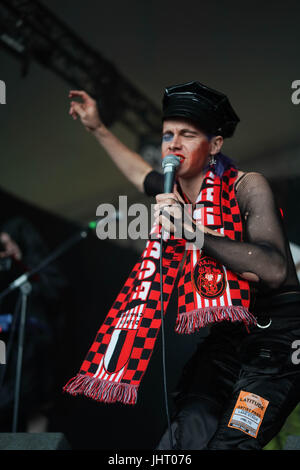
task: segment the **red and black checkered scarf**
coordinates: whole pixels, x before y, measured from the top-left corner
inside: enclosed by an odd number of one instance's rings
[[[91,346],[78,374],[65,385],[64,390],[73,395],[82,394],[93,399],[107,403],[120,402],[127,404],[135,404],[137,399],[137,390],[148,365],[161,324],[160,279],[159,261],[160,257],[160,240],[149,240],[139,260],[134,267],[98,332]],[[175,330],[179,333],[192,333],[202,327],[225,320],[234,321],[243,321],[246,325],[255,323],[255,319],[248,310],[250,303],[250,290],[249,283],[214,259],[206,255],[203,250],[185,250],[187,242],[170,237],[164,244],[162,261],[163,267],[163,308],[165,313],[181,265],[178,287],[178,313]],[[201,204],[202,208],[197,212],[197,205],[193,215],[195,220],[231,239],[242,242],[243,238],[241,217],[235,194],[234,185],[237,175],[237,170],[231,167],[223,173],[221,178],[209,169],[206,174],[196,204]]]

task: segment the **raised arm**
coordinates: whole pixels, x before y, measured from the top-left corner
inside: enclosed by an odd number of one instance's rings
[[[96,139],[127,179],[136,186],[139,191],[144,192],[144,181],[146,176],[153,168],[137,153],[131,150],[118,139],[103,123],[99,114],[96,101],[92,98],[84,91],[73,90],[68,94],[71,100],[69,113],[75,121],[79,117],[83,125]],[[82,101],[73,101],[73,98],[80,98]]]

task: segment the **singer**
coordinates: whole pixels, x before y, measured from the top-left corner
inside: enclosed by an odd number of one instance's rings
[[[224,450],[229,449],[260,450],[278,433],[288,416],[298,403],[300,395],[300,366],[292,362],[291,345],[300,335],[300,288],[284,227],[284,222],[267,179],[261,173],[241,171],[233,161],[221,152],[224,140],[233,136],[239,119],[226,95],[196,81],[165,88],[162,110],[162,157],[173,154],[181,159],[172,191],[164,194],[164,177],[124,144],[105,127],[98,113],[96,102],[84,91],[70,91],[70,114],[75,120],[79,117],[83,125],[98,141],[125,176],[141,191],[156,198],[156,226],[172,232],[166,244],[162,260],[166,262],[164,281],[166,309],[170,292],[178,284],[178,311],[176,331],[181,334],[192,333],[207,325],[211,331],[186,366],[174,394],[176,408],[171,427],[176,450]],[[160,324],[157,285],[158,241],[148,242],[144,253],[118,297],[77,375],[65,386],[65,390],[75,395],[82,393],[95,399],[110,402],[135,403],[138,385],[146,369]],[[193,205],[189,228],[192,234],[202,231],[204,245],[196,250],[186,249],[186,241],[172,238],[181,219],[182,209],[186,203]],[[112,363],[113,347],[122,335],[122,354]],[[158,450],[171,449],[167,429],[157,446]],[[139,291],[141,278],[144,286],[139,304],[133,302],[135,293]],[[135,327],[126,327],[131,319]]]

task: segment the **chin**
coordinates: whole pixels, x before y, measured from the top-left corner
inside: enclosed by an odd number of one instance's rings
[[[179,178],[188,180],[187,179],[195,178],[193,177],[196,175],[192,175],[188,173],[184,172],[180,173],[178,171],[177,176]]]

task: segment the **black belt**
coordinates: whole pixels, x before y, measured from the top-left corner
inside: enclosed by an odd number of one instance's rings
[[[254,310],[254,314],[257,318],[258,323],[264,326],[269,324],[271,317],[275,317],[279,315],[282,315],[282,311],[276,312],[275,308],[280,306],[295,303],[299,303],[299,310],[297,309],[291,312],[289,312],[289,316],[294,317],[300,317],[300,291],[296,291],[292,292],[285,292],[264,298],[265,299],[260,299],[255,303]],[[268,311],[273,308],[272,312]]]
[[[265,299],[257,299],[257,301],[255,304],[255,309],[257,309],[269,307],[274,307],[290,303],[300,302],[300,291],[296,291],[294,292],[286,292],[278,294],[264,298]]]

